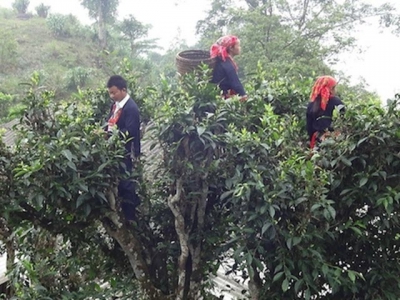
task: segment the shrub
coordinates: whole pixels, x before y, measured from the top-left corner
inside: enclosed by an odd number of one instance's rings
[[[50,8],[50,6],[47,6],[42,3],[35,8],[35,9],[37,13],[38,16],[42,18],[47,18]]]
[[[65,77],[66,83],[66,88],[71,89],[75,90],[79,88],[77,87],[84,87],[87,83],[92,72],[92,70],[87,68],[81,67],[77,67],[68,71]]]
[[[70,36],[70,33],[68,29],[67,24],[66,16],[59,14],[51,14],[47,19],[47,25],[52,33],[55,37],[66,37]]]
[[[7,117],[8,113],[9,110],[13,100],[14,99],[12,95],[2,93],[1,91],[0,93],[0,119],[5,119],[3,118]]]
[[[26,14],[29,6],[30,2],[29,0],[15,0],[12,5],[13,9],[19,14]]]
[[[53,14],[51,14],[47,19],[47,25],[52,33],[55,37],[70,37],[74,35],[78,34],[81,29],[81,26],[78,20],[75,16],[71,15]]]
[[[14,12],[12,10],[5,8],[1,8],[0,6],[0,18],[6,19],[10,19],[14,17]]]

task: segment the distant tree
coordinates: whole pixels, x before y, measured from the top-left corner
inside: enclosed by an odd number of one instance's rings
[[[395,9],[387,4],[376,6],[371,5],[362,0],[349,1],[291,0],[214,0],[206,18],[197,23],[197,32],[201,35],[202,45],[209,47],[219,36],[229,33],[238,35],[242,43],[242,55],[238,58],[239,64],[247,74],[254,72],[259,60],[266,69],[277,69],[283,74],[295,74],[310,75],[314,72],[326,73],[330,69],[326,66],[334,64],[337,54],[356,47],[356,40],[354,34],[356,26],[363,23],[370,17],[380,17],[383,21],[388,15],[395,14]],[[384,25],[391,25],[389,21]]]
[[[47,19],[47,25],[50,30],[55,37],[70,37],[79,33],[80,28],[80,24],[78,20],[75,16],[71,14],[67,15],[61,14],[51,14]]]
[[[47,18],[50,8],[50,6],[47,6],[42,3],[36,7],[35,8],[36,11],[38,16],[42,18]]]
[[[119,0],[81,0],[81,4],[89,11],[89,16],[96,20],[98,28],[98,36],[100,43],[101,48],[104,49],[107,47],[107,24],[113,23],[115,21],[115,17],[117,13],[117,9],[119,4]]]
[[[148,32],[152,25],[144,24],[137,20],[133,15],[129,15],[129,17],[124,19],[121,23],[118,24],[118,29],[120,30],[124,37],[129,43],[131,52],[131,56],[134,56],[139,53],[143,51],[147,51],[156,47],[154,41],[150,39],[146,39]]]
[[[19,14],[26,14],[29,6],[30,2],[29,0],[15,0],[12,5],[13,9]]]

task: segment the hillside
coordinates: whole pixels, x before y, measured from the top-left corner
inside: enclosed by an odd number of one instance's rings
[[[82,26],[73,16],[57,16],[44,19],[33,15],[22,19],[9,10],[0,8],[0,56],[0,103],[1,111],[0,118],[4,119],[7,108],[7,101],[2,95],[20,95],[21,83],[28,82],[33,72],[39,71],[42,83],[48,88],[55,90],[60,97],[76,90],[77,86],[89,87],[95,84],[98,86],[98,80],[104,80],[106,71],[101,68],[102,54],[98,48],[92,28]]]

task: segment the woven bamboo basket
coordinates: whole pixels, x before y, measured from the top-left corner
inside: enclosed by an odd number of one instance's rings
[[[204,63],[210,66],[210,68],[213,68],[215,64],[215,58],[211,58],[208,51],[200,50],[186,50],[177,54],[176,59],[176,64],[179,74],[183,75],[190,72],[194,71],[200,64]]]

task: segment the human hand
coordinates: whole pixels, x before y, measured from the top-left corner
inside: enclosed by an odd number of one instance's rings
[[[249,96],[245,95],[243,96],[238,100],[241,102],[246,102],[248,98],[248,97]]]

